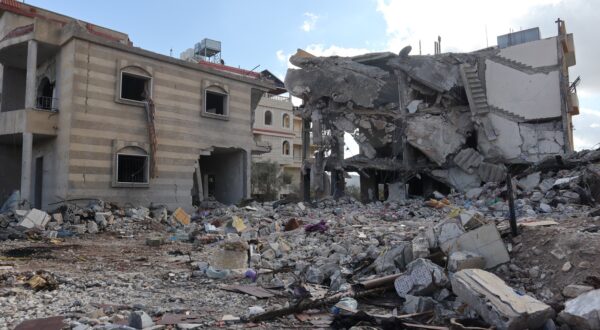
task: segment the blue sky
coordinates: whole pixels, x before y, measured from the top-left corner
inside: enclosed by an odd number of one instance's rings
[[[576,149],[588,148],[600,143],[600,47],[596,33],[599,27],[600,1],[570,0],[507,0],[497,1],[463,0],[448,1],[442,0],[334,0],[328,1],[306,0],[299,1],[235,0],[207,1],[189,0],[169,1],[147,0],[114,0],[92,1],[62,0],[26,0],[27,3],[127,33],[135,46],[167,55],[173,50],[173,56],[178,57],[180,53],[206,37],[222,41],[222,56],[228,65],[250,69],[260,64],[259,70],[268,69],[283,78],[288,67],[288,58],[298,48],[303,48],[316,55],[332,55],[349,56],[371,51],[398,51],[406,45],[412,45],[413,53],[418,53],[418,43],[421,39],[422,54],[433,53],[433,40],[442,35],[442,51],[471,51],[496,44],[496,36],[507,32],[539,26],[543,37],[556,36],[555,19],[559,17],[565,20],[568,31],[574,34],[578,65],[571,69],[571,81],[580,74],[582,83],[579,88],[581,115],[574,118]]]

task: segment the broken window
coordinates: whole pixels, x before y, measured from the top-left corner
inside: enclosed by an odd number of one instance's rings
[[[122,72],[121,81],[121,99],[124,99],[134,101],[142,101],[146,100],[150,93],[150,86],[151,78],[124,72]]]
[[[272,125],[272,115],[271,111],[266,111],[264,115],[264,124],[269,126]]]
[[[282,118],[282,126],[285,128],[289,128],[290,126],[290,116],[288,114],[284,114]]]
[[[205,95],[206,102],[205,103],[205,112],[208,113],[225,116],[227,115],[227,94],[206,90]]]
[[[117,157],[117,183],[148,183],[148,163],[149,157],[146,155],[118,154]]]
[[[283,155],[290,155],[290,145],[288,141],[284,141],[282,145],[282,151]]]

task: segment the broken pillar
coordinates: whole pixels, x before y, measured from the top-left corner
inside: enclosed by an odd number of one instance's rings
[[[549,306],[525,294],[519,294],[512,288],[508,286],[496,275],[480,269],[466,269],[455,273],[451,280],[453,293],[457,295],[459,300],[465,303],[479,314],[489,324],[500,330],[534,329],[539,328],[549,319],[554,316],[554,310]]]

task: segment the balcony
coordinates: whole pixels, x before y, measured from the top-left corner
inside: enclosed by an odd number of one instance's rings
[[[57,106],[58,102],[57,98],[48,97],[44,96],[38,96],[36,102],[36,109],[45,110],[53,112],[57,112],[58,110]]]
[[[58,127],[58,116],[57,111],[27,109],[21,109],[12,111],[0,112],[0,135],[5,135],[25,133],[32,133],[37,135],[56,136]]]

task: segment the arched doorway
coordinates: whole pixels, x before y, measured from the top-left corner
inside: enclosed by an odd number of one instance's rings
[[[49,110],[54,110],[53,93],[54,95],[54,84],[50,83],[49,79],[47,77],[43,77],[38,86],[36,107],[40,109]]]

